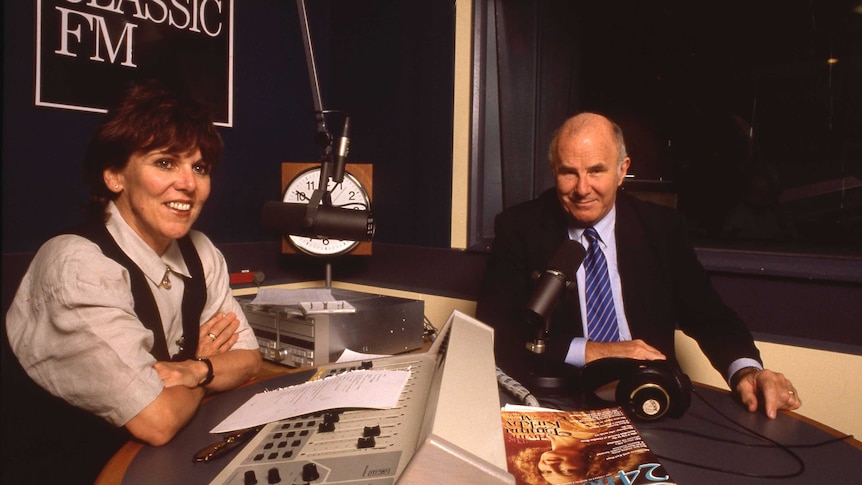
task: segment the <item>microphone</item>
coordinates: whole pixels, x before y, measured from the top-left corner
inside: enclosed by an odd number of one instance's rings
[[[545,350],[545,340],[549,333],[550,317],[568,286],[574,281],[577,269],[583,261],[586,255],[584,247],[576,241],[566,239],[560,246],[549,262],[546,271],[533,275],[538,281],[523,313],[524,318],[528,324],[537,328],[537,335],[535,340],[526,344],[527,349],[536,354],[542,354]]]
[[[349,147],[350,141],[349,137],[350,125],[350,117],[346,116],[345,118],[336,156],[336,160],[332,180],[337,183],[342,182],[344,177],[346,161],[349,151]]]
[[[261,215],[262,226],[266,229],[286,235],[290,235],[357,241],[370,241],[374,235],[375,229],[374,221],[370,211],[339,208],[326,205],[320,205],[309,213],[309,204],[269,201],[264,204]]]

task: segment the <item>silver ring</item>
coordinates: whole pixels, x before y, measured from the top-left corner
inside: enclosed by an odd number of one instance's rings
[[[213,341],[215,340],[217,336],[216,335],[212,333],[208,333],[207,336]]]

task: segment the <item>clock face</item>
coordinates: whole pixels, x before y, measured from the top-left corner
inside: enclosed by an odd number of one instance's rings
[[[331,179],[327,188],[330,194],[333,207],[348,209],[367,210],[370,205],[368,194],[360,182],[351,174],[345,173],[343,181],[337,185]],[[325,238],[315,238],[290,235],[288,238],[296,248],[308,254],[316,256],[324,256],[344,254],[352,250],[358,245],[359,241],[342,240]],[[290,203],[308,203],[320,183],[320,167],[306,170],[296,175],[289,183],[284,193],[283,202]]]

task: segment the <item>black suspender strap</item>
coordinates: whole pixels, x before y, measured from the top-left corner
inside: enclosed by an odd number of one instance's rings
[[[104,255],[112,259],[126,268],[130,274],[131,289],[134,300],[134,310],[138,318],[154,334],[154,345],[151,353],[158,361],[177,360],[185,360],[194,357],[197,349],[200,317],[206,300],[206,288],[201,261],[188,235],[178,240],[179,247],[191,275],[191,279],[185,279],[182,309],[183,333],[180,352],[173,357],[169,355],[162,322],[154,296],[148,285],[145,274],[119,246],[110,234],[104,224],[98,222],[85,224],[72,230],[71,233],[84,237],[99,245]]]
[[[187,235],[177,241],[190,275],[191,279],[185,279],[183,301],[182,305],[183,339],[180,351],[174,358],[178,360],[185,360],[195,358],[199,339],[200,318],[207,298],[205,278],[201,261],[199,256],[190,237]]]

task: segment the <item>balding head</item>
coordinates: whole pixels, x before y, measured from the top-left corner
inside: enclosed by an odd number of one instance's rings
[[[622,130],[618,125],[602,115],[585,111],[568,119],[556,131],[549,146],[548,157],[552,174],[556,175],[559,159],[559,145],[562,140],[567,140],[581,136],[608,137],[612,139],[617,148],[617,166],[621,167],[627,156]]]
[[[592,113],[582,113],[567,120],[556,132],[549,150],[549,157],[559,200],[563,209],[570,217],[573,224],[580,227],[588,227],[594,225],[608,214],[615,204],[617,190],[625,178],[630,162],[627,156],[621,130],[615,123],[600,115]]]

